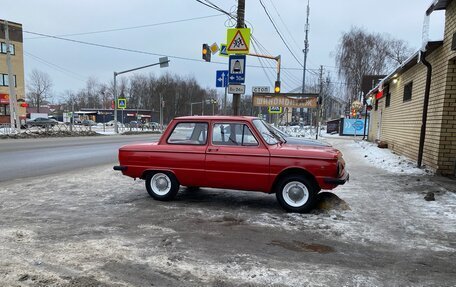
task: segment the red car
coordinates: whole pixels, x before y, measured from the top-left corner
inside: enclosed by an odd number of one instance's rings
[[[319,146],[288,145],[284,139],[262,120],[254,117],[234,116],[192,116],[174,118],[158,142],[153,143],[125,145],[119,149],[119,166],[114,166],[114,170],[120,170],[125,176],[144,179],[148,193],[155,199],[164,201],[173,199],[179,190],[180,185],[191,187],[206,187],[226,189],[257,191],[276,194],[279,203],[286,210],[292,212],[306,212],[312,209],[318,192],[323,189],[330,190],[347,181],[349,177],[341,152],[331,147]]]

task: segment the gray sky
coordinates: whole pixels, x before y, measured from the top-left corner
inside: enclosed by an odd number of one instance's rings
[[[36,1],[16,0],[8,5],[1,5],[0,18],[22,23],[25,31],[54,35],[61,35],[139,26],[221,14],[193,0],[170,0],[166,1],[150,0],[111,1],[103,0],[81,0],[77,1],[45,0]],[[406,40],[415,50],[420,46],[424,13],[432,0],[385,0],[381,1],[367,0],[311,0],[308,68],[317,70],[321,64],[325,66],[325,71],[335,74],[334,51],[342,33],[354,26],[363,27],[370,32],[387,33],[397,38]],[[190,61],[171,58],[170,67],[166,69],[152,68],[138,72],[159,74],[167,71],[184,76],[194,76],[203,87],[215,87],[215,70],[227,69],[227,65],[204,62],[201,58],[201,43],[226,42],[226,16],[217,16],[197,20],[111,32],[67,37],[72,39],[165,55],[195,59],[199,61]],[[33,68],[48,72],[54,83],[54,93],[57,97],[65,90],[77,90],[84,86],[88,77],[94,77],[103,82],[111,81],[113,72],[157,62],[158,56],[133,53],[83,45],[50,38],[39,38],[35,35],[24,33],[25,67],[26,79]],[[306,0],[262,0],[291,48],[302,64]],[[300,67],[278,36],[258,0],[246,0],[246,19],[256,38],[271,54],[282,56],[283,68],[296,68]],[[248,91],[255,85],[273,85],[261,68],[246,67],[246,83]],[[302,80],[302,70],[282,70],[282,90],[286,91],[299,85]],[[431,40],[437,40],[443,37],[443,12],[436,12],[431,19]],[[211,0],[225,10],[235,10],[236,0]],[[212,61],[227,63],[227,59],[213,54]],[[259,65],[258,59],[249,57],[247,65]],[[269,76],[273,82],[273,70],[268,68]],[[308,76],[312,81],[313,71]],[[268,63],[274,67],[274,62]]]

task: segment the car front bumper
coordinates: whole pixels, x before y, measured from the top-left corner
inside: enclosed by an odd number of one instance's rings
[[[324,182],[328,184],[341,185],[345,184],[348,180],[349,182],[349,174],[350,173],[346,172],[341,176],[343,177],[337,178],[324,178]]]

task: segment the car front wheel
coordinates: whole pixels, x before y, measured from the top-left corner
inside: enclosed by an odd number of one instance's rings
[[[176,195],[179,190],[179,184],[177,180],[173,174],[169,173],[161,172],[151,173],[147,175],[146,182],[146,187],[147,191],[151,197],[157,200],[166,201],[172,200]]]
[[[293,212],[302,213],[308,212],[314,207],[316,196],[318,192],[317,188],[315,186],[311,181],[304,177],[295,175],[291,175],[286,177],[279,181],[277,186],[276,195],[278,201],[282,208],[289,212]]]

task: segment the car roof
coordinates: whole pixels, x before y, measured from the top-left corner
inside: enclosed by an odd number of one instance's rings
[[[247,120],[258,119],[257,117],[247,116],[222,116],[218,115],[216,116],[188,116],[176,117],[175,120]]]

